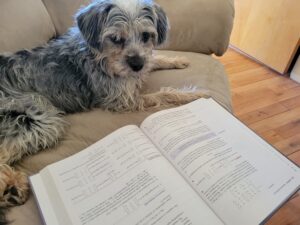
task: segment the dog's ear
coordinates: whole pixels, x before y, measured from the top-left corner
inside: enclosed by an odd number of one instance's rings
[[[82,35],[89,45],[94,48],[99,49],[101,48],[101,42],[100,38],[101,32],[105,25],[106,20],[109,12],[113,6],[112,4],[105,1],[99,3],[99,2],[95,1],[94,3],[86,7],[81,9],[76,15],[76,17],[77,25],[82,34]]]
[[[164,11],[159,5],[155,3],[154,6],[155,11],[157,19],[157,25],[158,41],[158,45],[159,45],[166,41],[168,32],[169,30],[169,22],[165,12]]]

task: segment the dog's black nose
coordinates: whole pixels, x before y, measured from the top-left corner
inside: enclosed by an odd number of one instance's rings
[[[133,55],[135,56],[128,56],[126,62],[127,60],[128,65],[132,68],[132,70],[136,72],[141,70],[144,66],[144,59],[141,57],[137,55]]]

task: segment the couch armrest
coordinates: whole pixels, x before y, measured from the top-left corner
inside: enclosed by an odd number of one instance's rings
[[[197,52],[207,54],[211,54],[213,53],[220,56],[225,52],[228,46],[233,23],[234,13],[234,0],[156,0],[165,10],[170,21],[171,27],[169,41],[167,45],[163,47],[164,49],[184,51]]]

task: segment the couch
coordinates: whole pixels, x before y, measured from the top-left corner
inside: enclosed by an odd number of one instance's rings
[[[223,67],[216,59],[210,55],[214,54],[220,56],[226,52],[233,23],[234,11],[233,0],[190,0],[186,1],[178,0],[156,0],[159,4],[163,6],[167,13],[171,24],[171,29],[168,43],[156,53],[171,56],[186,56],[190,61],[190,65],[187,69],[179,70],[157,71],[152,74],[145,88],[145,92],[152,92],[164,86],[181,87],[187,85],[196,85],[204,92],[210,95],[231,112],[231,96],[227,77]],[[25,48],[29,49],[46,43],[49,39],[54,38],[64,33],[73,23],[73,13],[82,5],[88,4],[88,0],[0,0],[0,53],[7,52],[13,52]],[[18,169],[25,172],[29,175],[36,173],[47,165],[67,157],[85,148],[120,127],[129,124],[138,124],[152,112],[116,113],[95,109],[90,112],[86,112],[65,116],[70,125],[66,134],[55,148],[49,149],[32,156],[26,157],[14,166]],[[12,208],[7,215],[8,219],[12,221],[12,225],[38,225],[42,223],[37,206],[31,193],[29,200],[24,205]]]

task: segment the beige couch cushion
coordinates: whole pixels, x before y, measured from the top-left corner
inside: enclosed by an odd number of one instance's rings
[[[55,36],[55,29],[48,13],[41,0],[1,0],[0,3],[0,52],[13,52],[25,48],[30,48],[46,43],[51,37]]]
[[[169,43],[166,47],[167,49],[197,52],[207,54],[215,54],[219,56],[223,55],[227,49],[232,28],[234,15],[233,2],[228,0],[171,0],[173,1],[165,0],[157,0],[158,3],[165,9],[170,20],[171,27],[170,34]]]
[[[42,0],[48,11],[51,17],[56,29],[58,35],[61,35],[66,32],[69,27],[73,26],[74,22],[74,15],[79,8],[83,6],[88,4],[91,0]]]
[[[115,113],[105,112],[99,109],[95,109],[90,112],[80,113],[72,115],[68,115],[66,119],[70,124],[66,134],[56,148],[43,151],[35,155],[27,157],[22,161],[15,166],[29,174],[34,174],[47,165],[67,157],[87,147],[120,127],[130,124],[140,124],[146,116],[150,115],[153,112],[119,113]],[[157,90],[163,86],[182,87],[186,85],[195,85],[205,92],[210,94],[225,107],[231,111],[231,101],[227,77],[221,64],[216,60],[209,56],[195,53],[163,51],[159,51],[159,54],[174,56],[186,56],[190,60],[191,64],[187,69],[181,70],[174,70],[158,71],[152,74],[147,83],[147,92],[151,92]],[[26,224],[35,225],[41,225],[42,223],[39,217],[38,211],[32,195],[25,205],[12,208],[8,215],[9,219],[14,221],[11,225],[22,225]]]
[[[233,22],[234,13],[233,4],[233,0],[190,0],[186,1],[178,0],[157,0],[158,3],[161,4],[167,13],[170,21],[171,27],[169,42],[164,49],[197,52],[207,54],[215,53],[217,55],[222,55],[227,49]],[[82,5],[87,4],[90,0],[43,0],[52,18],[58,34],[63,34],[73,23],[73,16],[76,10]]]

